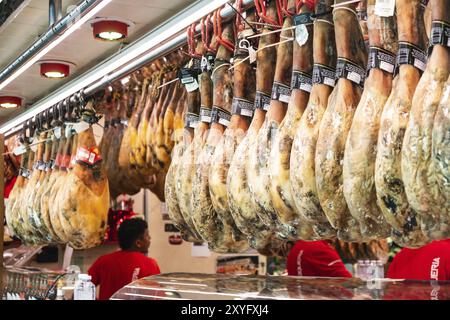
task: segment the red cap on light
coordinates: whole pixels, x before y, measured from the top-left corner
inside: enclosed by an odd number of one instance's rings
[[[0,107],[7,108],[13,108],[21,106],[22,102],[22,98],[14,96],[0,96]]]
[[[62,78],[67,77],[70,73],[70,66],[67,64],[53,62],[50,62],[46,63],[42,63],[40,66],[40,70],[41,76],[48,78]]]
[[[100,39],[109,41],[113,41],[122,39],[128,37],[128,24],[119,21],[111,20],[102,20],[92,24],[94,37]]]

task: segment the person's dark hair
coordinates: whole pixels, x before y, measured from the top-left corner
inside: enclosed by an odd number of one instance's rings
[[[133,219],[128,219],[122,222],[119,227],[118,232],[118,237],[119,245],[122,250],[127,250],[131,248],[135,242],[137,240],[143,237],[144,233],[148,229],[148,225],[146,221],[140,218],[131,218]]]

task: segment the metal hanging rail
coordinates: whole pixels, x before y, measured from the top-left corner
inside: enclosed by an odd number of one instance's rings
[[[92,95],[116,81],[147,65],[151,62],[169,53],[187,42],[186,28],[194,22],[200,20],[205,14],[199,17],[199,12],[205,12],[205,8],[212,8],[206,14],[219,8],[227,1],[223,1],[218,5],[220,1],[216,1],[216,6],[212,7],[214,1],[208,0],[199,0],[184,10],[131,44],[120,52],[102,62],[102,63],[54,92],[54,93],[39,101],[27,111],[11,120],[2,126],[0,126],[0,134],[4,134],[10,136],[16,133],[23,128],[23,123],[38,114],[58,103],[66,103],[68,97],[71,102],[76,102],[80,95],[86,97]],[[221,17],[225,20],[235,16],[235,11],[229,6],[225,6],[220,13]],[[254,0],[243,0],[243,8],[247,8],[254,5]],[[179,27],[179,31],[173,32],[172,29]],[[200,27],[198,24],[196,31],[200,31]]]

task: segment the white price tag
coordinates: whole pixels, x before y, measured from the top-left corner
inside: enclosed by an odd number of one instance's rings
[[[230,122],[231,121],[221,118],[219,119],[219,123],[227,127],[229,126]]]
[[[73,129],[78,133],[84,132],[84,131],[88,130],[90,126],[89,123],[85,122],[86,121],[82,121],[78,123],[76,123],[73,127]]]
[[[265,103],[263,106],[263,110],[266,111],[268,111],[270,106],[270,104]]]
[[[21,145],[17,146],[19,147],[14,148],[13,153],[14,155],[18,156],[24,154],[26,152],[26,148],[25,146],[21,144]]]
[[[248,109],[242,109],[241,111],[241,115],[251,117],[253,116],[253,111]]]
[[[380,61],[380,67],[381,69],[386,71],[390,73],[393,73],[394,69],[394,65],[391,64],[384,61]]]
[[[66,138],[70,138],[72,134],[72,125],[66,125],[65,132],[65,136]]]
[[[54,130],[54,132],[56,139],[60,139],[62,134],[61,131],[62,131],[61,127],[56,127]]]
[[[361,76],[358,73],[354,72],[349,72],[347,78],[352,81],[359,84],[361,80]]]
[[[308,40],[309,34],[307,29],[305,25],[303,24],[299,24],[301,25],[296,26],[295,30],[295,34],[296,40],[299,46],[303,46]]]
[[[290,98],[291,97],[283,94],[280,94],[279,99],[279,101],[286,103],[289,103]]]
[[[203,122],[207,122],[210,123],[211,121],[211,117],[209,116],[202,115],[201,117],[201,121]]]
[[[194,81],[185,85],[185,87],[187,91],[188,92],[192,92],[198,89],[199,87],[199,85],[197,81],[195,79]]]
[[[325,77],[324,80],[324,84],[329,86],[334,87],[335,85],[335,80],[328,77]]]
[[[312,90],[312,85],[308,83],[304,83],[300,84],[300,89],[302,90],[310,93]]]
[[[250,63],[252,63],[256,62],[257,58],[257,51],[251,46],[248,48],[249,52],[249,57]]]
[[[375,9],[375,14],[381,17],[390,17],[394,15],[395,9],[395,0],[376,0]]]

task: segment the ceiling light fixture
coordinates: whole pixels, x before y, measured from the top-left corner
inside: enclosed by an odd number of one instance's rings
[[[40,65],[40,73],[42,77],[54,79],[59,79],[67,77],[70,75],[70,69],[71,65],[74,66],[74,64],[66,61],[54,60],[43,60],[37,63],[41,64]]]
[[[116,56],[106,63],[99,66],[91,70],[82,76],[55,91],[54,93],[36,103],[28,111],[0,126],[0,134],[10,135],[16,132],[22,128],[22,123],[27,120],[57,103],[63,100],[82,89],[96,82],[102,82],[115,77],[117,73],[121,73],[120,68],[129,67],[128,65],[139,65],[144,61],[148,61],[148,55],[153,55],[152,51],[162,43],[176,34],[180,32],[184,32],[188,26],[197,21],[207,14],[227,3],[228,0],[204,0],[197,3],[173,18],[168,22],[145,36],[134,44],[126,48]],[[185,34],[180,33],[173,41],[177,41],[177,37],[184,40]],[[244,6],[254,2],[251,0],[244,0]],[[164,45],[169,46],[170,42]],[[103,0],[109,2],[112,0]]]
[[[0,107],[5,108],[15,108],[20,107],[22,103],[22,99],[21,97],[13,96],[0,96]]]
[[[128,30],[129,24],[121,21],[115,20],[108,20],[99,20],[91,24],[93,29],[93,36],[97,39],[108,41],[117,41],[126,38],[128,35]]]
[[[103,0],[91,9],[82,17],[73,21],[73,24],[58,37],[35,55],[23,65],[19,68],[5,80],[0,84],[0,91],[4,88],[15,79],[29,68],[34,65],[37,61],[43,57],[54,48],[58,45],[75,31],[77,30],[86,22],[111,2],[113,0]],[[76,13],[75,9],[69,13],[69,15],[73,14],[74,16]]]

